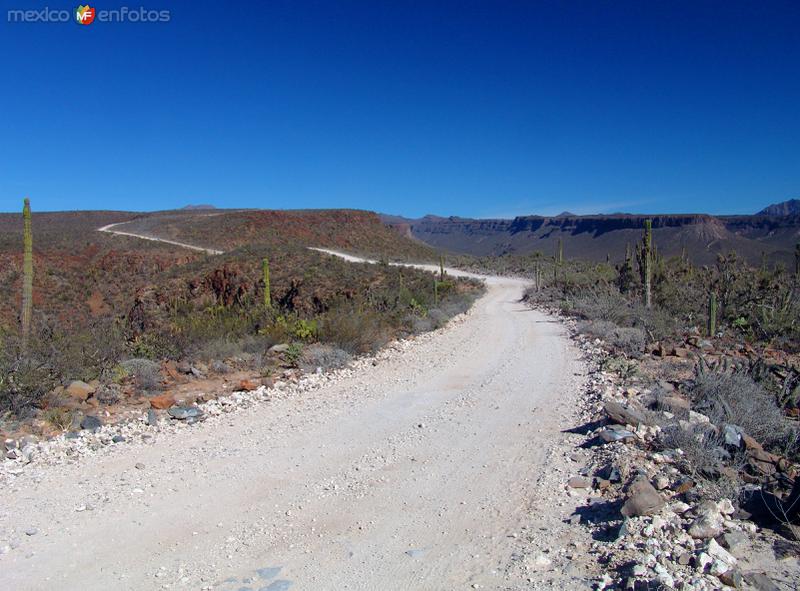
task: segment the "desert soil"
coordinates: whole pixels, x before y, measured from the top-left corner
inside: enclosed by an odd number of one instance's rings
[[[16,542],[16,548],[0,557],[0,589],[204,589],[237,590],[328,589],[401,590],[577,588],[591,575],[569,553],[590,545],[567,521],[575,506],[564,488],[575,436],[561,432],[570,427],[587,370],[560,322],[519,302],[525,285],[514,279],[489,277],[486,293],[471,310],[437,331],[398,344],[307,391],[279,390],[269,399],[182,429],[167,429],[152,438],[112,446],[62,465],[38,464],[16,476],[5,489],[0,514],[0,533]]]

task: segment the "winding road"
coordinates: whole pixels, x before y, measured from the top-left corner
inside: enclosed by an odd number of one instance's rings
[[[112,446],[64,465],[31,465],[4,493],[0,533],[19,536],[19,547],[0,557],[0,588],[19,590],[70,589],[81,590],[215,589],[223,591],[529,589],[538,576],[523,564],[532,543],[545,537],[553,546],[569,510],[559,505],[548,474],[564,464],[569,436],[565,432],[585,371],[561,324],[520,302],[525,283],[514,279],[486,276],[487,292],[469,312],[438,331],[390,346],[375,357],[330,378],[318,377],[317,385],[302,392],[279,390],[270,398],[192,426],[153,428],[154,438]],[[101,230],[128,235],[109,226]]]

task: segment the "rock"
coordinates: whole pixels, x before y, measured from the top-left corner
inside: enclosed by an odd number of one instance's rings
[[[717,504],[718,511],[724,515],[733,515],[736,511],[736,509],[732,503],[729,499],[721,499]]]
[[[231,367],[225,363],[218,360],[216,360],[211,363],[211,369],[215,372],[221,374],[226,374],[231,372]]]
[[[744,575],[744,580],[758,591],[779,591],[779,588],[766,574],[762,573],[751,572]]]
[[[644,415],[640,411],[625,405],[612,401],[607,401],[604,406],[604,410],[610,419],[615,422],[625,425],[631,425],[635,427],[646,422]]]
[[[599,438],[606,443],[610,443],[618,441],[623,441],[629,439],[635,438],[635,434],[627,430],[621,430],[605,429],[599,433]]]
[[[710,422],[709,417],[701,413],[689,410],[689,424],[709,424]]]
[[[628,496],[621,510],[622,515],[629,517],[647,515],[655,513],[662,509],[665,505],[665,501],[652,485],[647,478],[643,476],[638,476],[628,488]]]
[[[198,368],[194,366],[193,365],[190,369],[190,371],[191,375],[199,379],[205,378],[205,373]]]
[[[153,397],[149,400],[151,408],[156,409],[162,410],[170,408],[176,404],[176,400],[174,395],[170,393],[165,393],[160,395]]]
[[[655,488],[658,490],[664,490],[668,488],[670,484],[669,478],[663,475],[659,475],[654,479]]]
[[[737,559],[721,546],[712,538],[709,542],[706,552],[712,557],[722,561],[731,566],[737,563]]]
[[[721,515],[719,513],[698,516],[690,526],[688,530],[689,535],[697,539],[705,539],[717,537],[722,532],[723,526],[723,520]]]
[[[24,533],[28,536],[33,536],[37,534],[38,533],[38,529],[34,527],[26,529]]]
[[[70,383],[65,390],[65,393],[76,400],[85,401],[95,392],[96,388],[80,380],[77,380]]]
[[[20,449],[21,457],[24,463],[30,463],[38,452],[38,450],[35,445],[29,444]]]
[[[742,437],[744,433],[742,429],[736,425],[730,424],[725,424],[722,429],[722,433],[725,444],[737,448],[741,447],[742,443]]]
[[[141,463],[142,462],[137,462],[134,467],[139,470],[141,470],[145,469],[145,464]]]
[[[591,488],[592,484],[592,480],[590,478],[579,476],[569,478],[568,485],[570,488],[583,489]]]
[[[728,550],[733,557],[742,558],[746,555],[750,545],[750,540],[748,535],[740,531],[731,531],[723,534],[720,539],[722,546]]]
[[[185,361],[183,361],[176,364],[176,370],[181,373],[184,374],[188,374],[192,373],[192,369],[190,364]]]
[[[268,351],[268,353],[280,354],[285,352],[289,350],[290,345],[285,343],[283,344],[278,344],[271,347]]]
[[[696,569],[701,572],[705,572],[706,568],[713,562],[713,558],[705,552],[701,552],[697,557],[695,565]]]
[[[121,443],[125,441],[125,437],[121,434],[117,434],[112,437],[112,442],[115,443]]]
[[[150,426],[157,426],[158,423],[158,419],[156,414],[154,410],[150,409],[148,409],[147,414],[147,424]]]
[[[682,565],[683,566],[688,566],[691,561],[691,556],[692,555],[687,552],[683,552],[678,556],[677,560],[678,564]]]
[[[97,416],[87,415],[83,417],[80,423],[80,428],[86,430],[95,431],[101,428],[103,424],[101,420]]]
[[[259,385],[253,381],[248,379],[244,379],[240,381],[238,390],[250,392],[258,389]]]
[[[22,456],[22,451],[16,448],[12,448],[6,452],[6,458],[12,460],[20,459]]]
[[[534,570],[538,571],[543,570],[548,570],[552,564],[552,560],[542,553],[538,553],[535,555],[530,557],[526,562],[526,567],[530,570]]]
[[[199,418],[203,414],[201,410],[197,407],[186,407],[176,406],[168,409],[168,414],[172,417],[179,420],[186,420],[194,418]]]

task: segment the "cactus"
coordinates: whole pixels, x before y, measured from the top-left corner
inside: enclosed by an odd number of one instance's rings
[[[795,249],[795,275],[796,279],[800,280],[800,242],[797,242]]]
[[[558,263],[559,265],[563,264],[563,243],[562,238],[559,238],[558,243]]]
[[[264,286],[264,305],[266,309],[271,309],[272,307],[270,289],[270,271],[268,258],[263,258],[262,263],[262,270]]]
[[[642,260],[643,266],[642,270],[643,276],[644,296],[644,300],[646,308],[650,308],[652,303],[651,299],[652,263],[652,219],[646,219],[644,223],[645,230],[643,246]]]
[[[23,210],[24,230],[23,284],[22,299],[21,322],[23,341],[27,343],[31,330],[32,316],[32,308],[33,300],[32,296],[33,274],[32,237],[31,217],[30,200],[25,197]]]
[[[440,260],[439,258],[440,268],[440,277],[443,282],[445,277],[444,262],[444,256],[440,254]]]
[[[712,291],[709,296],[708,311],[708,331],[709,337],[713,337],[716,333],[717,307],[717,302],[716,293]]]

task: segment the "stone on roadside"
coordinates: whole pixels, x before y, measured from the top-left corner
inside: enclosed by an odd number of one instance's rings
[[[96,389],[95,387],[80,380],[75,380],[70,383],[65,390],[66,394],[75,399],[81,401],[85,401],[94,393]]]
[[[748,535],[740,531],[733,531],[722,534],[720,539],[722,546],[728,550],[733,557],[742,558],[746,555],[750,545],[750,539]]]
[[[579,476],[571,477],[567,483],[570,488],[580,489],[584,489],[591,488],[592,484],[592,480],[590,478]]]
[[[253,391],[258,389],[259,385],[255,382],[251,380],[247,379],[242,379],[239,384],[239,391],[244,391],[248,392]]]
[[[197,407],[187,407],[175,406],[168,409],[168,414],[172,417],[179,420],[186,420],[199,418],[203,414],[201,409]]]
[[[627,499],[622,507],[621,512],[624,516],[629,517],[648,515],[658,512],[665,506],[665,501],[655,488],[652,485],[647,478],[643,476],[638,476],[628,488]]]
[[[81,430],[82,429],[91,431],[95,431],[101,428],[103,424],[101,420],[97,417],[92,415],[87,415],[83,417],[80,423]]]
[[[688,530],[689,535],[697,539],[704,539],[713,538],[721,534],[723,530],[723,518],[716,504],[711,501],[706,501],[699,506],[697,510],[697,516],[690,526]]]
[[[170,393],[166,393],[150,398],[149,400],[151,408],[156,409],[162,410],[167,409],[175,405],[176,401],[175,396]]]
[[[631,425],[635,427],[645,423],[646,421],[643,413],[629,406],[624,405],[614,401],[607,401],[604,406],[604,410],[610,419],[615,422],[624,425]]]

